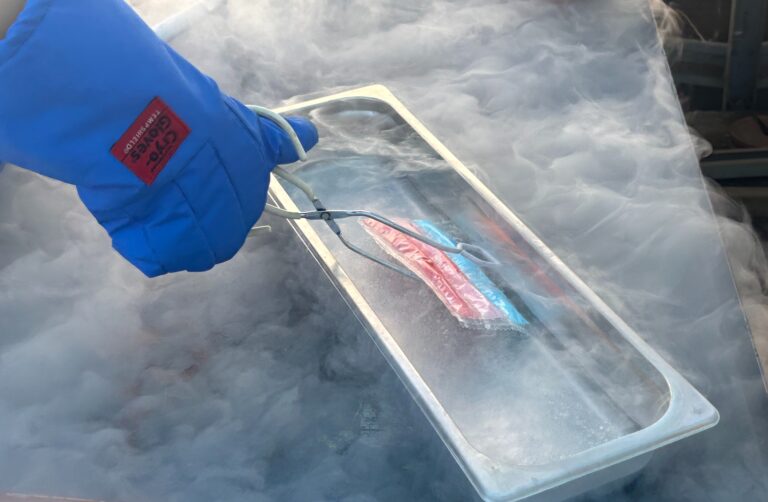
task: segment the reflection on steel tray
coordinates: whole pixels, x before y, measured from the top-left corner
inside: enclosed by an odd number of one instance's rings
[[[291,222],[302,240],[320,263],[405,384],[481,496],[487,500],[561,500],[641,470],[656,449],[717,424],[718,414],[714,407],[619,318],[608,306],[536,237],[534,233],[412,115],[385,87],[372,86],[286,107],[279,112],[310,115],[320,129],[321,142],[306,162],[287,168],[310,184],[330,208],[371,210],[390,217],[432,221],[455,238],[486,248],[503,264],[492,271],[492,280],[529,322],[523,334],[458,323],[425,284],[379,266],[348,250],[325,225],[299,220]],[[276,205],[288,211],[311,210],[299,190],[272,179],[271,197]],[[358,223],[343,223],[345,234],[371,253],[381,252]]]

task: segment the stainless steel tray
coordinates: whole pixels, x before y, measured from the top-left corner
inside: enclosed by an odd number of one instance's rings
[[[383,86],[372,86],[286,107],[279,112],[310,115],[321,130],[321,144],[310,153],[310,162],[290,167],[311,185],[330,208],[373,210],[395,217],[427,218],[460,234],[465,241],[487,248],[504,263],[495,278],[532,321],[526,335],[464,328],[458,324],[426,286],[372,263],[347,250],[321,222],[293,221],[296,231],[330,277],[427,416],[481,496],[487,500],[560,500],[642,469],[655,449],[715,425],[719,418],[716,409],[653,350],[586,285],[552,251]],[[276,204],[287,210],[310,209],[299,192],[272,179],[271,196]],[[356,222],[343,222],[345,234],[371,252],[382,253]]]

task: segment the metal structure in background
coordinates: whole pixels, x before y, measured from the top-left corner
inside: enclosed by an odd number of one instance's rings
[[[762,76],[768,68],[768,43],[764,42],[766,13],[768,13],[768,0],[732,0],[728,43],[693,39],[683,39],[682,44],[682,51],[674,73],[675,82],[679,84],[722,91],[721,110],[751,110],[755,106],[757,93],[762,90],[768,90],[768,79]]]
[[[754,102],[758,79],[761,54],[761,48],[763,43],[767,0],[733,0],[726,61],[723,100],[723,108],[729,110],[751,109]]]
[[[757,111],[768,106],[768,42],[764,42],[768,9],[768,0],[731,0],[727,42],[706,40],[696,27],[692,27],[699,39],[684,38],[681,43],[682,50],[673,62],[673,77],[682,94],[688,98],[688,107],[696,112],[688,116],[689,124],[713,144],[714,152],[702,160],[702,169],[705,176],[731,184],[737,179],[755,180],[768,177],[768,120],[763,116],[758,116]],[[693,25],[682,9],[684,19]],[[688,6],[689,12],[695,7]]]

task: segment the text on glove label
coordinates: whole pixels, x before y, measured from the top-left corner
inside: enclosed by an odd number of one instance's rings
[[[190,133],[190,129],[174,112],[169,106],[158,97],[155,97],[118,141],[113,146],[111,150],[112,155],[130,170],[147,185],[151,185]]]

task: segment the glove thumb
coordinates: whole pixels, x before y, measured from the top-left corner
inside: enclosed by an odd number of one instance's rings
[[[316,145],[318,141],[318,137],[317,128],[310,120],[303,117],[287,117],[288,122],[296,133],[305,151],[308,151]],[[271,120],[267,120],[267,126],[278,129],[279,144],[275,160],[275,164],[290,164],[299,160],[299,155],[291,140],[290,136]]]
[[[274,165],[285,164],[289,164],[299,160],[299,156],[289,135],[273,121],[260,116],[260,120],[265,141],[271,154],[271,159]],[[312,122],[305,118],[301,117],[287,117],[287,120],[295,131],[303,147],[307,151],[316,145],[318,141],[318,131]]]
[[[271,170],[279,164],[289,164],[300,160],[289,135],[276,123],[268,118],[260,116],[235,99],[227,97],[245,120],[254,128],[261,133],[264,147],[264,158],[269,164],[268,168]],[[302,117],[293,116],[285,118],[295,131],[306,152],[318,143],[318,130],[310,120]]]

